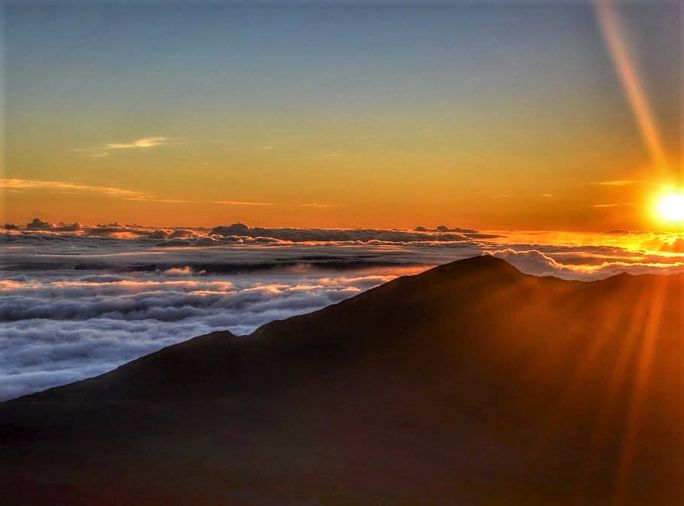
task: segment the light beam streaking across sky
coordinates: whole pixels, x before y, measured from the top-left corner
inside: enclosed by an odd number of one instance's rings
[[[613,0],[597,0],[596,5],[597,18],[608,49],[625,94],[633,113],[642,138],[655,167],[661,170],[667,167],[667,159],[657,124],[650,106],[647,94],[645,90],[636,65],[633,60],[615,4]]]

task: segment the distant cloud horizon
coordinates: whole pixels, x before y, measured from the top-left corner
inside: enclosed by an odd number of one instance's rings
[[[396,265],[397,253],[402,259],[397,264],[403,264],[411,257],[406,265],[436,265],[456,256],[461,259],[464,255],[491,254],[505,258],[515,264],[520,260],[523,272],[539,275],[541,271],[527,267],[530,263],[521,261],[523,253],[527,258],[536,253],[545,254],[543,274],[575,279],[599,279],[620,272],[638,271],[665,272],[676,270],[684,260],[680,250],[683,236],[666,232],[613,230],[602,233],[575,233],[552,231],[481,231],[476,229],[441,225],[432,227],[418,226],[411,229],[353,228],[254,227],[241,223],[208,227],[159,227],[115,222],[92,225],[76,222],[64,223],[35,218],[24,225],[5,224],[3,234],[6,244],[43,244],[52,240],[60,243],[71,241],[81,247],[106,247],[117,244],[116,248],[144,247],[172,247],[193,252],[192,248],[248,246],[245,254],[261,255],[260,248],[265,247],[273,251],[289,251],[293,248],[329,248],[333,259],[351,246],[363,249],[381,248],[380,252],[370,257]],[[183,265],[167,265],[166,269],[191,268],[192,259],[188,258]],[[157,263],[162,267],[164,253]],[[557,271],[548,271],[549,266]]]

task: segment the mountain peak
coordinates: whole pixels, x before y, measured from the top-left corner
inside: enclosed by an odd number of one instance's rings
[[[440,265],[422,273],[412,277],[417,285],[424,282],[433,283],[456,283],[464,278],[477,277],[487,278],[487,283],[492,283],[491,289],[505,282],[514,282],[530,276],[522,273],[506,261],[489,254],[481,255],[463,259]]]
[[[459,271],[469,271],[496,270],[502,273],[505,272],[510,274],[514,273],[521,274],[516,268],[505,260],[486,253],[481,255],[455,261],[435,267],[432,271],[440,273]]]

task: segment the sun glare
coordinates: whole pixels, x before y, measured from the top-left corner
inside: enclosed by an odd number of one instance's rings
[[[656,214],[660,220],[672,224],[684,224],[684,191],[671,191],[658,198],[656,205]]]

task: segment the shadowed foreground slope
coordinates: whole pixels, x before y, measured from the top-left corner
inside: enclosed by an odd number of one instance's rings
[[[618,276],[601,282],[583,283],[523,275],[501,260],[485,256],[441,266],[417,276],[401,278],[321,311],[265,325],[250,336],[239,338],[227,332],[204,335],[137,360],[103,376],[54,389],[0,405],[0,494],[7,504],[419,505],[669,505],[684,504],[683,372],[684,280],[681,276]]]

